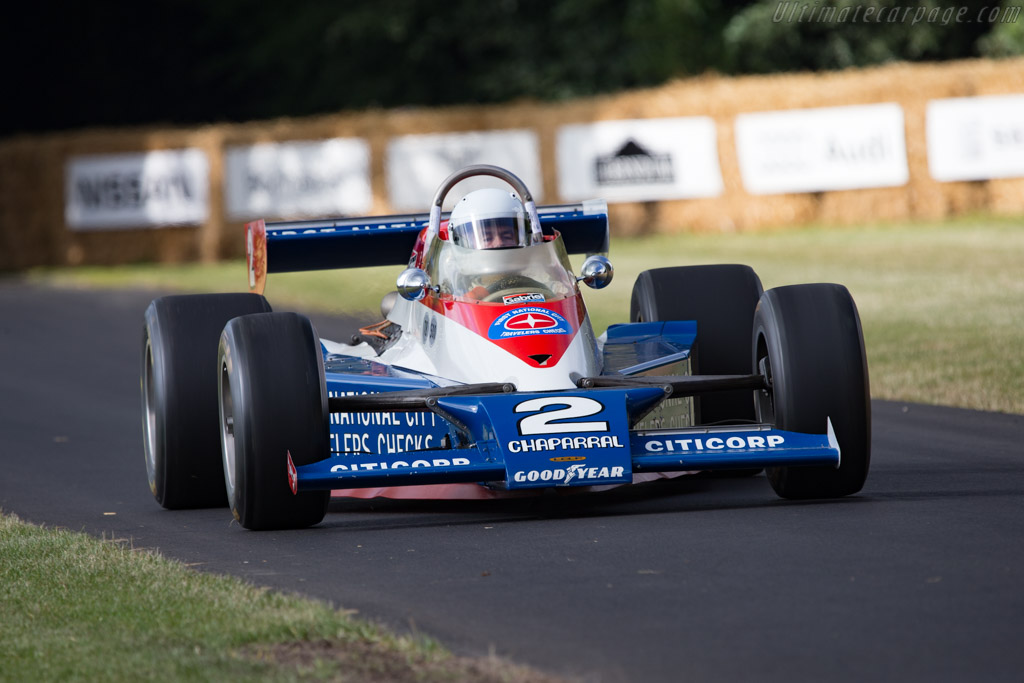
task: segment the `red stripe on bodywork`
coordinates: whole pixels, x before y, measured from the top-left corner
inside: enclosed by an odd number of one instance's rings
[[[515,356],[532,367],[550,367],[557,364],[579,331],[585,316],[585,311],[581,296],[577,294],[560,300],[509,305],[479,302],[467,299],[443,298],[428,296],[421,301],[433,310]],[[488,331],[496,319],[507,312],[526,307],[545,309],[556,313],[565,319],[569,327],[569,334],[535,334],[505,339],[494,340],[488,337]],[[542,362],[530,356],[549,356]]]

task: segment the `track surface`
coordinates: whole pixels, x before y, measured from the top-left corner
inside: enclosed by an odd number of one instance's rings
[[[596,681],[816,680],[825,681],[1020,681],[1024,653],[1024,417],[875,401],[873,469],[862,495],[834,502],[788,503],[775,498],[763,476],[744,480],[685,479],[585,499],[471,503],[349,504],[313,530],[256,534],[239,529],[226,510],[171,512],[160,509],[148,492],[142,455],[138,371],[142,314],[151,294],[57,290],[0,280],[0,508],[36,522],[125,539],[210,571],[234,574],[257,583],[323,598],[399,629],[413,627],[438,638],[461,654],[495,652],[549,671]],[[350,329],[351,321],[318,320],[320,333],[329,338]]]

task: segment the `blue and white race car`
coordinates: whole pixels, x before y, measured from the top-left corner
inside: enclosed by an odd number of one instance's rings
[[[246,225],[250,293],[171,296],[155,299],[145,313],[141,376],[145,458],[151,491],[165,509],[229,505],[236,519],[247,529],[301,528],[322,522],[332,491],[353,495],[450,495],[482,497],[540,489],[631,484],[657,475],[714,470],[758,471],[763,467],[776,494],[790,499],[846,496],[861,490],[869,468],[870,426],[868,374],[859,315],[848,290],[837,284],[794,285],[764,291],[754,270],[742,265],[684,266],[644,271],[633,286],[629,322],[612,326],[598,337],[591,325],[578,282],[600,290],[611,280],[607,207],[600,201],[537,208],[523,181],[506,170],[480,164],[455,173],[439,187],[428,214]],[[385,319],[346,344],[320,339],[310,321],[300,314],[273,312],[263,295],[268,273],[403,264],[396,289],[381,302]],[[444,200],[456,183],[474,176],[489,177],[496,186],[470,191],[443,214]],[[589,254],[575,275],[568,254]]]

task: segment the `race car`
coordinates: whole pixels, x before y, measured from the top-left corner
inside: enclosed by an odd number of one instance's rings
[[[456,486],[494,495],[629,485],[657,475],[722,470],[765,472],[778,496],[795,499],[843,497],[863,488],[870,461],[870,392],[862,331],[857,307],[845,286],[807,283],[763,291],[756,272],[744,265],[681,266],[644,271],[634,283],[628,321],[595,335],[579,284],[599,290],[612,280],[607,206],[601,201],[538,207],[524,183],[508,170],[476,164],[444,179],[426,214],[274,223],[255,221],[246,226],[249,293],[169,296],[154,300],[145,312],[141,370],[145,459],[151,492],[165,509],[226,505],[246,529],[303,528],[323,521],[332,492],[435,491]],[[381,303],[385,319],[348,341],[322,340],[306,316],[273,311],[263,295],[268,273],[403,264],[394,290]],[[469,178],[495,185],[467,192],[448,213],[441,210],[452,187]],[[587,254],[576,276],[569,254]]]

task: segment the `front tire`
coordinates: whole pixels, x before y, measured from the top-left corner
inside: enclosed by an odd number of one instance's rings
[[[632,291],[630,317],[633,322],[692,320],[697,322],[697,336],[695,358],[695,372],[708,375],[751,374],[749,342],[755,308],[763,290],[760,279],[748,265],[712,265],[668,267],[644,271],[639,275]],[[704,425],[741,421],[753,422],[755,418],[753,402],[748,391],[730,391],[698,397],[699,423]]]
[[[763,293],[754,317],[753,363],[770,378],[771,389],[757,394],[757,412],[761,421],[772,423],[781,430],[825,434],[827,420],[831,419],[841,452],[841,464],[838,469],[825,467],[767,467],[767,476],[775,492],[784,498],[797,499],[841,497],[858,492],[865,482],[870,463],[870,394],[867,364],[859,313],[848,290],[838,284],[810,284],[775,288]]]
[[[225,324],[233,317],[272,310],[265,298],[255,294],[202,294],[160,297],[151,303],[144,314],[140,384],[142,397],[144,450],[149,486],[157,502],[167,509],[221,507],[225,505],[217,412],[217,344]]]
[[[303,316],[292,313],[268,313],[237,318],[228,323],[221,336],[218,358],[219,375],[220,421],[224,477],[221,485],[227,492],[232,513],[244,528],[257,530],[303,528],[319,523],[325,517],[330,491],[292,492],[288,456],[297,467],[330,457],[328,411],[323,359],[317,334],[311,322]]]

